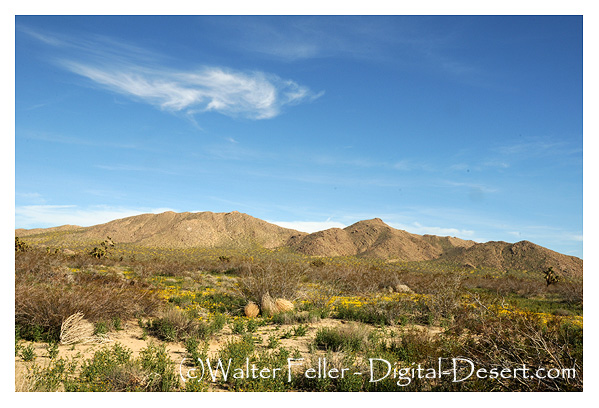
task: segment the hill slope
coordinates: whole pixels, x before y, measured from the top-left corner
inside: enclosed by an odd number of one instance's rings
[[[475,242],[452,237],[422,236],[393,228],[384,223],[380,218],[369,220],[361,221],[342,229],[334,228],[295,238],[289,242],[289,246],[297,251],[308,255],[319,256],[353,255],[370,256],[390,259],[399,259],[409,261],[434,260],[447,250],[459,247],[471,247]]]
[[[166,212],[159,214],[145,214],[119,219],[103,224],[83,228],[47,230],[47,233],[34,235],[20,232],[19,236],[28,236],[28,241],[34,243],[38,242],[46,244],[63,245],[100,241],[110,236],[115,243],[132,243],[144,246],[163,247],[214,247],[237,246],[258,244],[266,248],[274,248],[282,246],[293,236],[300,236],[306,234],[295,230],[283,228],[236,211],[228,213],[215,213],[209,212],[189,213]]]
[[[556,272],[572,276],[583,276],[583,261],[578,258],[561,254],[527,241],[522,241],[514,244],[498,241],[478,243],[453,237],[444,237],[414,234],[391,227],[378,218],[358,222],[343,229],[333,228],[310,234],[278,226],[242,213],[234,211],[229,213],[198,212],[147,214],[129,217],[90,227],[64,226],[45,229],[24,230],[20,229],[15,230],[15,236],[27,237],[27,243],[50,246],[74,246],[101,242],[109,235],[115,243],[130,243],[143,246],[173,248],[203,247],[207,248],[222,247],[239,247],[258,245],[267,248],[287,247],[300,253],[312,256],[364,256],[406,261],[446,261],[480,267],[487,267],[502,270],[543,270],[552,266]]]
[[[478,243],[468,248],[457,248],[442,255],[439,259],[467,264],[480,267],[488,267],[505,271],[512,270],[544,270],[550,267],[561,274],[572,276],[583,276],[583,261],[579,258],[562,254],[527,241],[521,241],[513,244],[501,241],[491,241],[484,243]]]

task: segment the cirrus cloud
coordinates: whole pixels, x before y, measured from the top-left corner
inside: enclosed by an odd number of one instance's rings
[[[51,59],[61,67],[87,79],[105,89],[170,112],[182,112],[189,115],[207,112],[214,112],[233,117],[240,117],[257,120],[273,118],[280,114],[283,107],[311,101],[322,96],[325,92],[315,92],[293,80],[281,78],[275,74],[256,70],[251,71],[222,66],[213,66],[197,64],[195,68],[188,68],[152,51],[126,44],[104,36],[93,36],[77,38],[57,34],[43,33],[24,27],[18,27],[23,32],[51,49]]]
[[[275,75],[257,71],[244,72],[222,67],[204,67],[190,71],[180,71],[163,68],[147,68],[131,64],[108,66],[97,66],[71,61],[63,61],[62,65],[71,71],[88,79],[110,90],[155,106],[167,111],[180,112],[191,114],[211,111],[230,116],[237,116],[253,119],[268,119],[277,116],[284,105],[292,105],[318,98],[322,93],[315,94],[306,87],[291,80],[284,80]]]

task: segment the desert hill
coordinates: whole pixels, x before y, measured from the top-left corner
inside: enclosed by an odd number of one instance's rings
[[[562,254],[527,241],[522,241],[515,243],[509,243],[501,241],[491,241],[484,243],[479,243],[467,248],[456,248],[443,254],[439,259],[456,262],[479,267],[488,267],[505,271],[512,270],[544,270],[551,267],[556,271],[569,276],[582,276],[583,270],[583,261],[579,258]]]
[[[42,242],[46,245],[59,245],[80,244],[103,240],[109,235],[115,243],[131,243],[143,246],[180,248],[185,247],[221,247],[251,245],[259,245],[269,249],[284,246],[292,236],[300,236],[306,234],[295,230],[283,228],[239,212],[221,213],[204,212],[192,213],[188,212],[178,213],[169,211],[159,214],[145,214],[128,217],[89,227],[78,227],[67,229],[46,229],[44,235],[35,230],[36,235],[29,231],[15,230],[17,236],[28,236],[28,241],[33,243]]]
[[[46,228],[25,229],[19,228],[21,229],[15,229],[15,236],[21,237],[55,232],[72,231],[77,230],[81,228],[80,226],[70,225],[64,225],[62,226]]]
[[[345,228],[333,228],[310,234],[278,226],[242,213],[234,211],[227,213],[197,212],[146,214],[119,219],[106,223],[89,227],[80,227],[69,225],[45,229],[15,230],[15,236],[27,238],[27,243],[48,246],[76,246],[100,242],[109,235],[115,243],[129,243],[142,246],[179,248],[200,247],[212,248],[219,247],[240,247],[256,245],[271,249],[283,247],[311,256],[361,256],[406,261],[446,261],[472,267],[488,267],[501,270],[537,270],[553,267],[555,271],[574,276],[582,276],[583,261],[578,258],[561,254],[527,241],[512,244],[499,241],[479,243],[454,237],[442,237],[431,235],[418,235],[390,227],[378,218],[360,221]]]
[[[452,237],[422,236],[393,228],[384,223],[380,218],[370,220],[360,221],[343,229],[334,228],[295,238],[289,242],[289,246],[297,251],[308,255],[320,256],[356,255],[411,261],[431,260],[436,258],[449,249],[474,246],[474,241],[467,241]]]

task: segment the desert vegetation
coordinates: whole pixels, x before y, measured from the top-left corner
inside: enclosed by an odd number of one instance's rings
[[[155,248],[92,243],[69,249],[30,244],[25,237],[15,242],[15,364],[20,368],[15,388],[20,391],[423,391],[581,391],[583,382],[582,353],[582,277],[562,276],[548,285],[546,269],[500,270],[448,262],[418,261],[392,261],[358,256],[313,257],[286,249],[268,249],[258,246],[239,248]],[[482,378],[475,374],[459,382],[451,375],[433,375],[430,370],[459,357],[460,366],[454,374],[465,378],[469,372],[468,360],[488,374]],[[231,366],[229,373],[215,369],[218,360]],[[524,378],[525,368],[530,376],[542,369],[546,375]],[[500,371],[517,372],[522,375],[501,376]],[[199,379],[200,363],[205,374]],[[207,358],[214,370],[206,369]],[[133,337],[136,347],[126,342]],[[321,375],[326,365],[329,375]]]

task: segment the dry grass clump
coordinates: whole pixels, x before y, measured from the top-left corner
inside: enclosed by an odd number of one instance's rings
[[[270,316],[271,316],[276,313],[276,307],[274,299],[271,297],[269,293],[265,293],[262,297],[261,302],[261,308],[263,315]]]
[[[280,298],[277,298],[275,302],[275,308],[277,313],[289,312],[294,310],[294,306],[293,303],[288,300]]]
[[[262,297],[261,304],[261,308],[263,315],[268,316],[272,316],[281,313],[290,312],[294,310],[294,306],[292,302],[288,300],[281,298],[273,299],[269,293],[265,293]]]
[[[260,312],[260,311],[259,307],[253,302],[251,301],[245,306],[244,310],[245,316],[248,317],[252,318],[257,317]]]
[[[62,322],[60,333],[60,343],[67,345],[75,343],[92,337],[94,332],[94,325],[83,319],[84,315],[79,312],[70,316]]]
[[[60,343],[64,345],[68,345],[81,342],[86,343],[101,343],[108,340],[107,336],[103,334],[94,334],[94,325],[85,319],[82,313],[78,312],[70,316],[62,323],[60,333]]]

